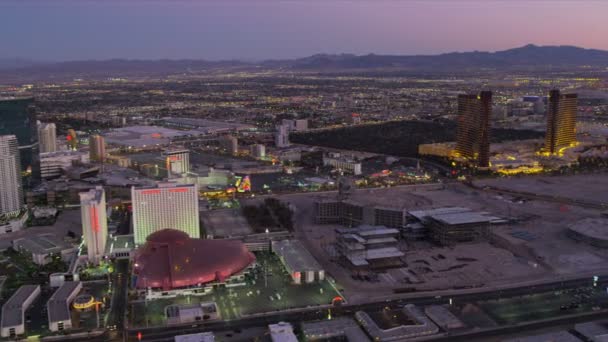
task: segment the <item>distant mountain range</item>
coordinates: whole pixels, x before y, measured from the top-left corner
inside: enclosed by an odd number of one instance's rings
[[[23,59],[0,59],[0,80],[10,80],[19,79],[24,80],[89,78],[145,76],[186,73],[215,72],[228,70],[275,69],[298,71],[319,72],[367,71],[376,70],[433,71],[462,71],[492,69],[503,70],[523,69],[528,70],[548,70],[581,67],[608,67],[608,51],[589,49],[571,46],[545,46],[527,45],[522,47],[496,52],[458,52],[435,55],[419,55],[409,56],[385,55],[319,54],[304,58],[285,60],[269,60],[261,62],[186,60],[134,60],[118,59],[98,61],[77,61],[53,63],[36,62]]]
[[[559,67],[592,66],[608,66],[608,51],[581,48],[572,46],[538,46],[530,44],[522,47],[494,52],[457,52],[433,55],[398,56],[369,54],[360,56],[344,54],[340,55],[328,55],[320,54],[287,62],[290,67],[300,69],[359,69],[382,68],[413,69],[431,69],[438,68],[442,69],[465,68],[469,69],[484,68],[493,68],[540,67],[544,68]]]

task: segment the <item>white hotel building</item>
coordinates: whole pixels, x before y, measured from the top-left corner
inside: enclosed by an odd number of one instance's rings
[[[18,147],[18,142],[16,136],[12,135],[4,135],[0,137],[0,215],[14,216],[18,214],[24,206],[24,196],[22,186],[20,157]]]
[[[82,224],[82,230],[85,244],[87,248],[88,261],[98,266],[105,253],[108,234],[107,217],[105,193],[101,186],[98,186],[94,189],[80,193],[81,212]]]
[[[134,241],[137,246],[144,244],[148,236],[153,233],[160,230],[170,228],[182,231],[186,233],[193,238],[200,238],[198,187],[194,184],[189,184],[185,185],[170,183],[162,183],[155,186],[138,188],[132,187],[131,193],[133,212],[133,217]]]

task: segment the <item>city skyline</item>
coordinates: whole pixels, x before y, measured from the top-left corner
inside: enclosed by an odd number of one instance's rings
[[[45,61],[124,58],[135,59],[180,59],[185,58],[214,60],[229,59],[255,60],[303,57],[320,53],[388,54],[401,55],[436,54],[457,51],[496,51],[525,45],[531,43],[541,45],[571,45],[608,50],[608,42],[601,38],[608,34],[608,25],[601,14],[608,12],[608,3],[596,1],[540,1],[536,2],[476,1],[379,1],[293,1],[271,0],[245,2],[240,0],[195,2],[186,0],[168,3],[161,1],[85,1],[61,0],[50,3],[35,0],[27,2],[9,0],[0,4],[0,10],[7,14],[5,23],[9,29],[0,31],[0,38],[5,43],[0,58],[23,58]],[[29,25],[19,24],[34,17]]]

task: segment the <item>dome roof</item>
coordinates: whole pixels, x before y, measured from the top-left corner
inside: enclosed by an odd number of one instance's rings
[[[198,286],[209,282],[222,281],[231,276],[240,272],[249,266],[256,259],[242,242],[234,240],[214,240],[192,239],[185,233],[172,229],[166,229],[151,234],[144,245],[137,250],[135,257],[134,272],[137,276],[136,288],[160,288],[164,290],[187,287]]]
[[[167,244],[176,243],[182,242],[182,243],[190,238],[188,234],[182,231],[174,229],[162,229],[164,230],[157,231],[153,233],[146,238],[146,241],[153,243]]]

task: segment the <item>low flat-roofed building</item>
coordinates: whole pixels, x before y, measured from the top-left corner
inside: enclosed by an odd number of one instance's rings
[[[165,308],[165,314],[168,324],[177,324],[190,323],[200,321],[216,320],[220,317],[216,302],[204,302],[206,303],[201,303],[186,305],[170,305]]]
[[[490,223],[490,219],[482,214],[471,212],[465,212],[461,213],[452,213],[429,216],[431,222],[429,226],[430,238],[441,245],[448,245],[461,242],[473,242],[478,240],[487,235]]]
[[[3,275],[0,275],[0,301],[3,297],[2,295],[3,291],[4,285],[8,277]]]
[[[355,227],[364,224],[394,228],[403,228],[406,223],[406,210],[398,207],[392,207],[376,206],[356,200],[341,200],[330,198],[319,198],[314,203],[314,220],[316,224],[339,224],[350,227]]]
[[[549,342],[547,341],[554,342],[582,342],[582,340],[576,337],[567,331],[563,330],[561,331],[553,332],[537,335],[533,335],[521,337],[506,339],[502,342]]]
[[[177,342],[214,342],[215,340],[215,336],[213,332],[202,332],[204,333],[199,333],[183,335],[179,335],[174,337],[174,341]]]
[[[412,304],[407,304],[402,310],[414,324],[403,325],[386,329],[381,328],[366,312],[362,311],[356,312],[355,317],[361,325],[375,341],[399,341],[437,334],[439,329],[425,314],[421,312],[419,308]]]
[[[431,306],[427,306],[424,311],[427,316],[432,320],[440,327],[445,330],[459,329],[465,327],[464,323],[444,306],[440,305],[433,305]]]
[[[404,254],[398,247],[398,239],[400,232],[398,229],[381,226],[372,226],[364,225],[354,228],[339,228],[335,229],[336,235],[336,249],[340,256],[348,260],[353,267],[384,266],[400,259]]]
[[[362,175],[362,164],[359,160],[355,160],[355,159],[349,156],[344,156],[337,152],[333,153],[323,154],[323,166],[331,166],[335,169],[343,172],[355,175]]]
[[[604,218],[587,218],[570,225],[567,231],[567,235],[574,240],[581,241],[596,247],[603,248],[608,248],[608,233],[605,228],[608,227],[608,219]]]
[[[60,176],[75,165],[82,165],[90,162],[88,153],[75,151],[57,151],[59,152],[40,153],[40,166],[41,178],[46,179],[52,179]]]
[[[302,284],[302,277],[304,277],[304,283],[311,283],[316,280],[320,281],[325,279],[325,271],[317,261],[303,245],[297,240],[283,240],[281,241],[272,241],[272,251],[278,255],[287,270],[290,274],[295,284]]]
[[[588,341],[595,342],[608,342],[608,321],[595,321],[593,322],[579,323],[574,326],[574,330],[579,334],[585,337]]]
[[[360,327],[355,320],[349,317],[339,317],[334,319],[312,322],[308,322],[302,323],[302,331],[306,341],[326,340],[334,338],[345,338],[349,341],[363,342],[370,341],[369,337],[365,333]]]
[[[66,261],[75,251],[75,247],[65,242],[53,234],[41,234],[33,236],[20,238],[12,241],[12,245],[15,250],[31,254],[33,262],[39,265],[45,265],[52,261],[51,257],[53,254],[61,256],[62,260]]]
[[[316,224],[336,224],[340,222],[341,218],[341,211],[340,213],[341,202],[335,199],[320,199],[314,202],[314,211],[315,215],[314,220]]]
[[[198,136],[205,135],[205,132],[198,130],[179,130],[156,126],[150,126],[136,125],[112,129],[103,135],[107,144],[128,147],[138,149],[153,149],[170,144],[173,140]]]
[[[134,239],[133,235],[115,235],[108,239],[106,246],[106,255],[112,258],[121,259],[125,259],[130,257],[132,252],[135,250],[135,246]]]
[[[293,331],[293,328],[291,324],[286,322],[280,322],[276,324],[270,324],[269,329],[272,342],[297,342],[298,340],[296,336]]]
[[[63,283],[63,285],[56,290],[47,303],[47,310],[49,326],[49,330],[53,331],[53,332],[66,330],[72,328],[70,305],[74,298],[78,295],[82,288],[82,283],[78,281],[69,281]]]
[[[25,312],[35,300],[39,297],[41,290],[39,285],[23,285],[14,293],[2,307],[2,312],[0,328],[0,337],[9,337],[13,338],[19,335],[23,335],[25,332]]]
[[[489,228],[492,223],[504,223],[504,220],[486,213],[473,211],[469,208],[457,207],[446,207],[433,209],[409,211],[406,215],[410,225],[414,223],[422,223],[427,230],[429,237],[436,242],[442,245],[448,245],[460,242],[474,242],[487,235]]]
[[[216,121],[206,119],[175,117],[164,117],[163,120],[164,124],[168,126],[184,129],[193,129],[205,134],[209,134],[231,132],[236,132],[244,130],[249,130],[256,127],[252,125],[234,122]]]

